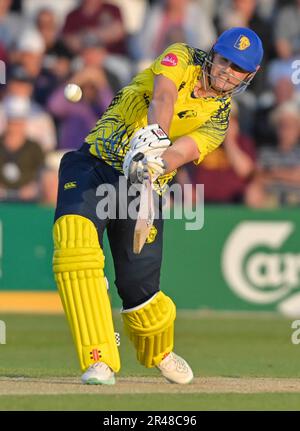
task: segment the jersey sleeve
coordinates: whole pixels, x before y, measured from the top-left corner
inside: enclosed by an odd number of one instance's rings
[[[188,46],[182,43],[177,43],[168,47],[154,62],[150,68],[155,75],[161,74],[174,82],[178,89],[188,66],[188,65],[192,63],[192,59],[191,52],[188,47]]]
[[[212,115],[210,119],[196,130],[186,135],[190,137],[196,142],[200,153],[198,160],[193,161],[197,165],[210,153],[221,145],[225,137],[229,122],[230,104],[231,103],[227,103],[223,106],[219,106],[221,107]]]

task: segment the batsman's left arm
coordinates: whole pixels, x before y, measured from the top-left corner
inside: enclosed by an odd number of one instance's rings
[[[144,161],[143,176],[147,170],[150,174],[153,181],[157,179],[159,176],[167,174],[172,172],[178,168],[194,160],[198,160],[200,155],[198,147],[195,141],[191,137],[187,136],[183,136],[175,141],[172,146],[165,150],[161,156],[152,156],[150,155],[145,157]],[[137,170],[141,171],[140,169]]]
[[[217,125],[212,121],[209,122],[190,134],[179,138],[159,156],[153,157],[147,157],[147,163],[150,172],[153,178],[169,173],[182,166],[192,161],[197,165],[206,157],[206,155],[215,150],[223,142],[227,128],[226,120],[223,125],[220,121]]]

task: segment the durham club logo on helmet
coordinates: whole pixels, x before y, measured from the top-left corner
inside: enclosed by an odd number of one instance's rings
[[[251,44],[249,39],[248,37],[244,35],[240,35],[236,42],[235,41],[234,47],[240,50],[244,50],[248,48]]]
[[[255,32],[248,28],[240,27],[234,27],[227,30],[220,35],[213,47],[213,51],[219,54],[239,67],[247,72],[256,73],[263,57],[263,49],[262,42],[258,35]],[[248,85],[254,75],[251,75],[251,78],[247,80]],[[245,85],[242,89],[246,89]]]

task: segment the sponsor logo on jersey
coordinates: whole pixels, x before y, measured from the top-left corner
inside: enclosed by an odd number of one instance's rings
[[[186,83],[185,81],[182,81],[178,89],[178,91],[179,91],[185,87]]]
[[[244,50],[248,48],[251,44],[249,38],[243,35],[240,35],[236,42],[235,41],[234,47],[240,50]]]
[[[177,114],[180,119],[187,118],[193,118],[197,117],[197,112],[192,110],[184,110],[186,111],[182,111]]]
[[[72,182],[65,183],[64,186],[64,190],[73,189],[71,188],[76,188],[77,186],[77,185],[76,181],[72,181]]]
[[[166,54],[166,55],[160,63],[166,66],[176,66],[178,63],[178,59],[176,55],[172,53],[170,53]]]

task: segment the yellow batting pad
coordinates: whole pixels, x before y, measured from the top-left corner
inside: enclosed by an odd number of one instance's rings
[[[53,269],[58,289],[65,312],[70,325],[78,354],[81,367],[83,371],[96,361],[103,361],[116,372],[120,370],[120,361],[118,349],[116,344],[110,302],[104,275],[104,256],[99,244],[97,231],[93,223],[85,217],[74,215],[61,216],[55,223],[53,230],[54,246]]]
[[[160,291],[149,301],[135,308],[127,310],[123,310],[122,315],[125,329],[134,345],[137,351],[137,357],[140,363],[148,368],[153,367],[159,364],[165,355],[173,350],[174,342],[174,323],[176,315],[176,307],[172,300],[162,292]]]

